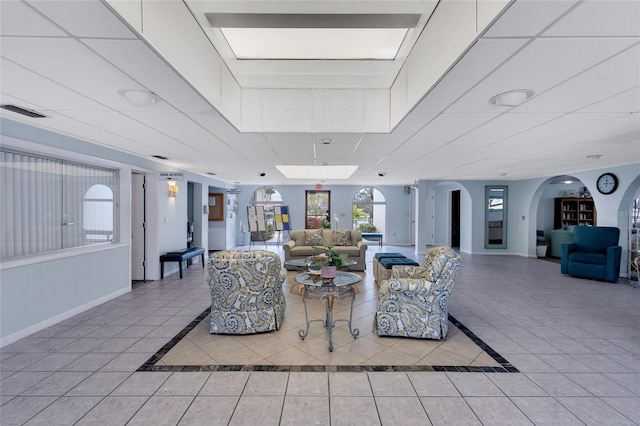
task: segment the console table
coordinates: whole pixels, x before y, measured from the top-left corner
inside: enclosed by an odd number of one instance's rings
[[[372,240],[378,241],[380,247],[382,247],[383,234],[381,233],[361,233],[363,239]]]

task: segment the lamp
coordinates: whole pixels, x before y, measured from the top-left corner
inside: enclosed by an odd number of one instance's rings
[[[160,99],[157,95],[149,91],[143,90],[120,90],[118,93],[129,101],[132,105],[137,106],[146,106],[150,105],[159,101]]]
[[[527,89],[517,89],[519,90],[508,91],[494,96],[488,101],[498,106],[506,106],[513,107],[518,106],[522,104],[534,95],[533,90]]]
[[[168,191],[168,196],[171,198],[176,198],[178,195],[178,187],[175,182],[169,182]]]

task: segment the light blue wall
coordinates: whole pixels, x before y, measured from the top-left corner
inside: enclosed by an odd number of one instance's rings
[[[104,302],[112,298],[130,291],[129,270],[129,248],[121,245],[104,250],[76,255],[26,266],[0,270],[0,337],[3,342],[17,340],[12,336],[21,337],[24,333],[29,334]]]
[[[387,205],[387,220],[384,240],[386,244],[395,245],[410,245],[410,221],[411,195],[404,192],[404,186],[376,186],[385,197]],[[331,213],[339,216],[341,229],[350,229],[352,221],[352,204],[354,195],[364,186],[348,185],[323,185],[322,189],[331,191]],[[290,212],[290,221],[292,229],[304,229],[305,190],[315,190],[315,187],[303,185],[275,185],[274,188],[282,194],[283,204],[289,206]],[[249,204],[251,198],[258,186],[240,186],[241,192],[238,196],[238,220],[248,224],[246,208]],[[242,235],[238,234],[237,239],[237,244],[242,244]]]
[[[435,221],[434,232],[436,244],[448,243],[449,225],[450,190],[462,188],[468,192],[468,198],[461,197],[462,235],[471,235],[470,253],[511,254],[535,257],[535,235],[539,224],[538,215],[540,201],[548,203],[548,195],[543,197],[549,189],[553,177],[515,181],[462,181],[456,182],[420,181],[418,205],[420,209],[417,219],[418,237],[417,251],[421,253],[425,251],[425,241],[429,241],[432,220],[430,212],[435,210]],[[586,186],[592,194],[597,211],[597,226],[618,226],[621,230],[620,244],[626,251],[629,207],[634,197],[640,190],[640,164],[635,164],[570,173],[583,183],[579,187]],[[508,229],[506,249],[484,249],[484,193],[486,185],[505,185],[509,186],[508,197]],[[603,195],[597,192],[595,184],[598,177],[605,172],[612,172],[617,175],[619,182],[618,190],[610,195]],[[467,251],[467,244],[463,245],[461,240],[461,250]],[[431,200],[431,190],[435,191],[435,199]],[[626,271],[626,259],[621,269]]]

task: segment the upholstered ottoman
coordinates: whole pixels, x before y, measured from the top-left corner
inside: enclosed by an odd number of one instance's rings
[[[374,281],[378,274],[377,270],[379,265],[379,259],[384,258],[406,258],[406,256],[400,253],[375,253],[374,255],[372,269],[373,269],[374,279]]]
[[[378,258],[374,257],[373,264],[374,273],[374,277],[375,281],[378,286],[385,280],[389,279],[391,275],[392,267],[396,265],[419,266],[420,265],[416,262],[404,256],[402,257],[382,257]]]

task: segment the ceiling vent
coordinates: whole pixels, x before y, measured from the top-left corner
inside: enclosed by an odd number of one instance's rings
[[[10,111],[32,118],[46,118],[46,116],[35,111],[19,107],[15,105],[7,104],[2,104],[0,107],[9,111]]]

